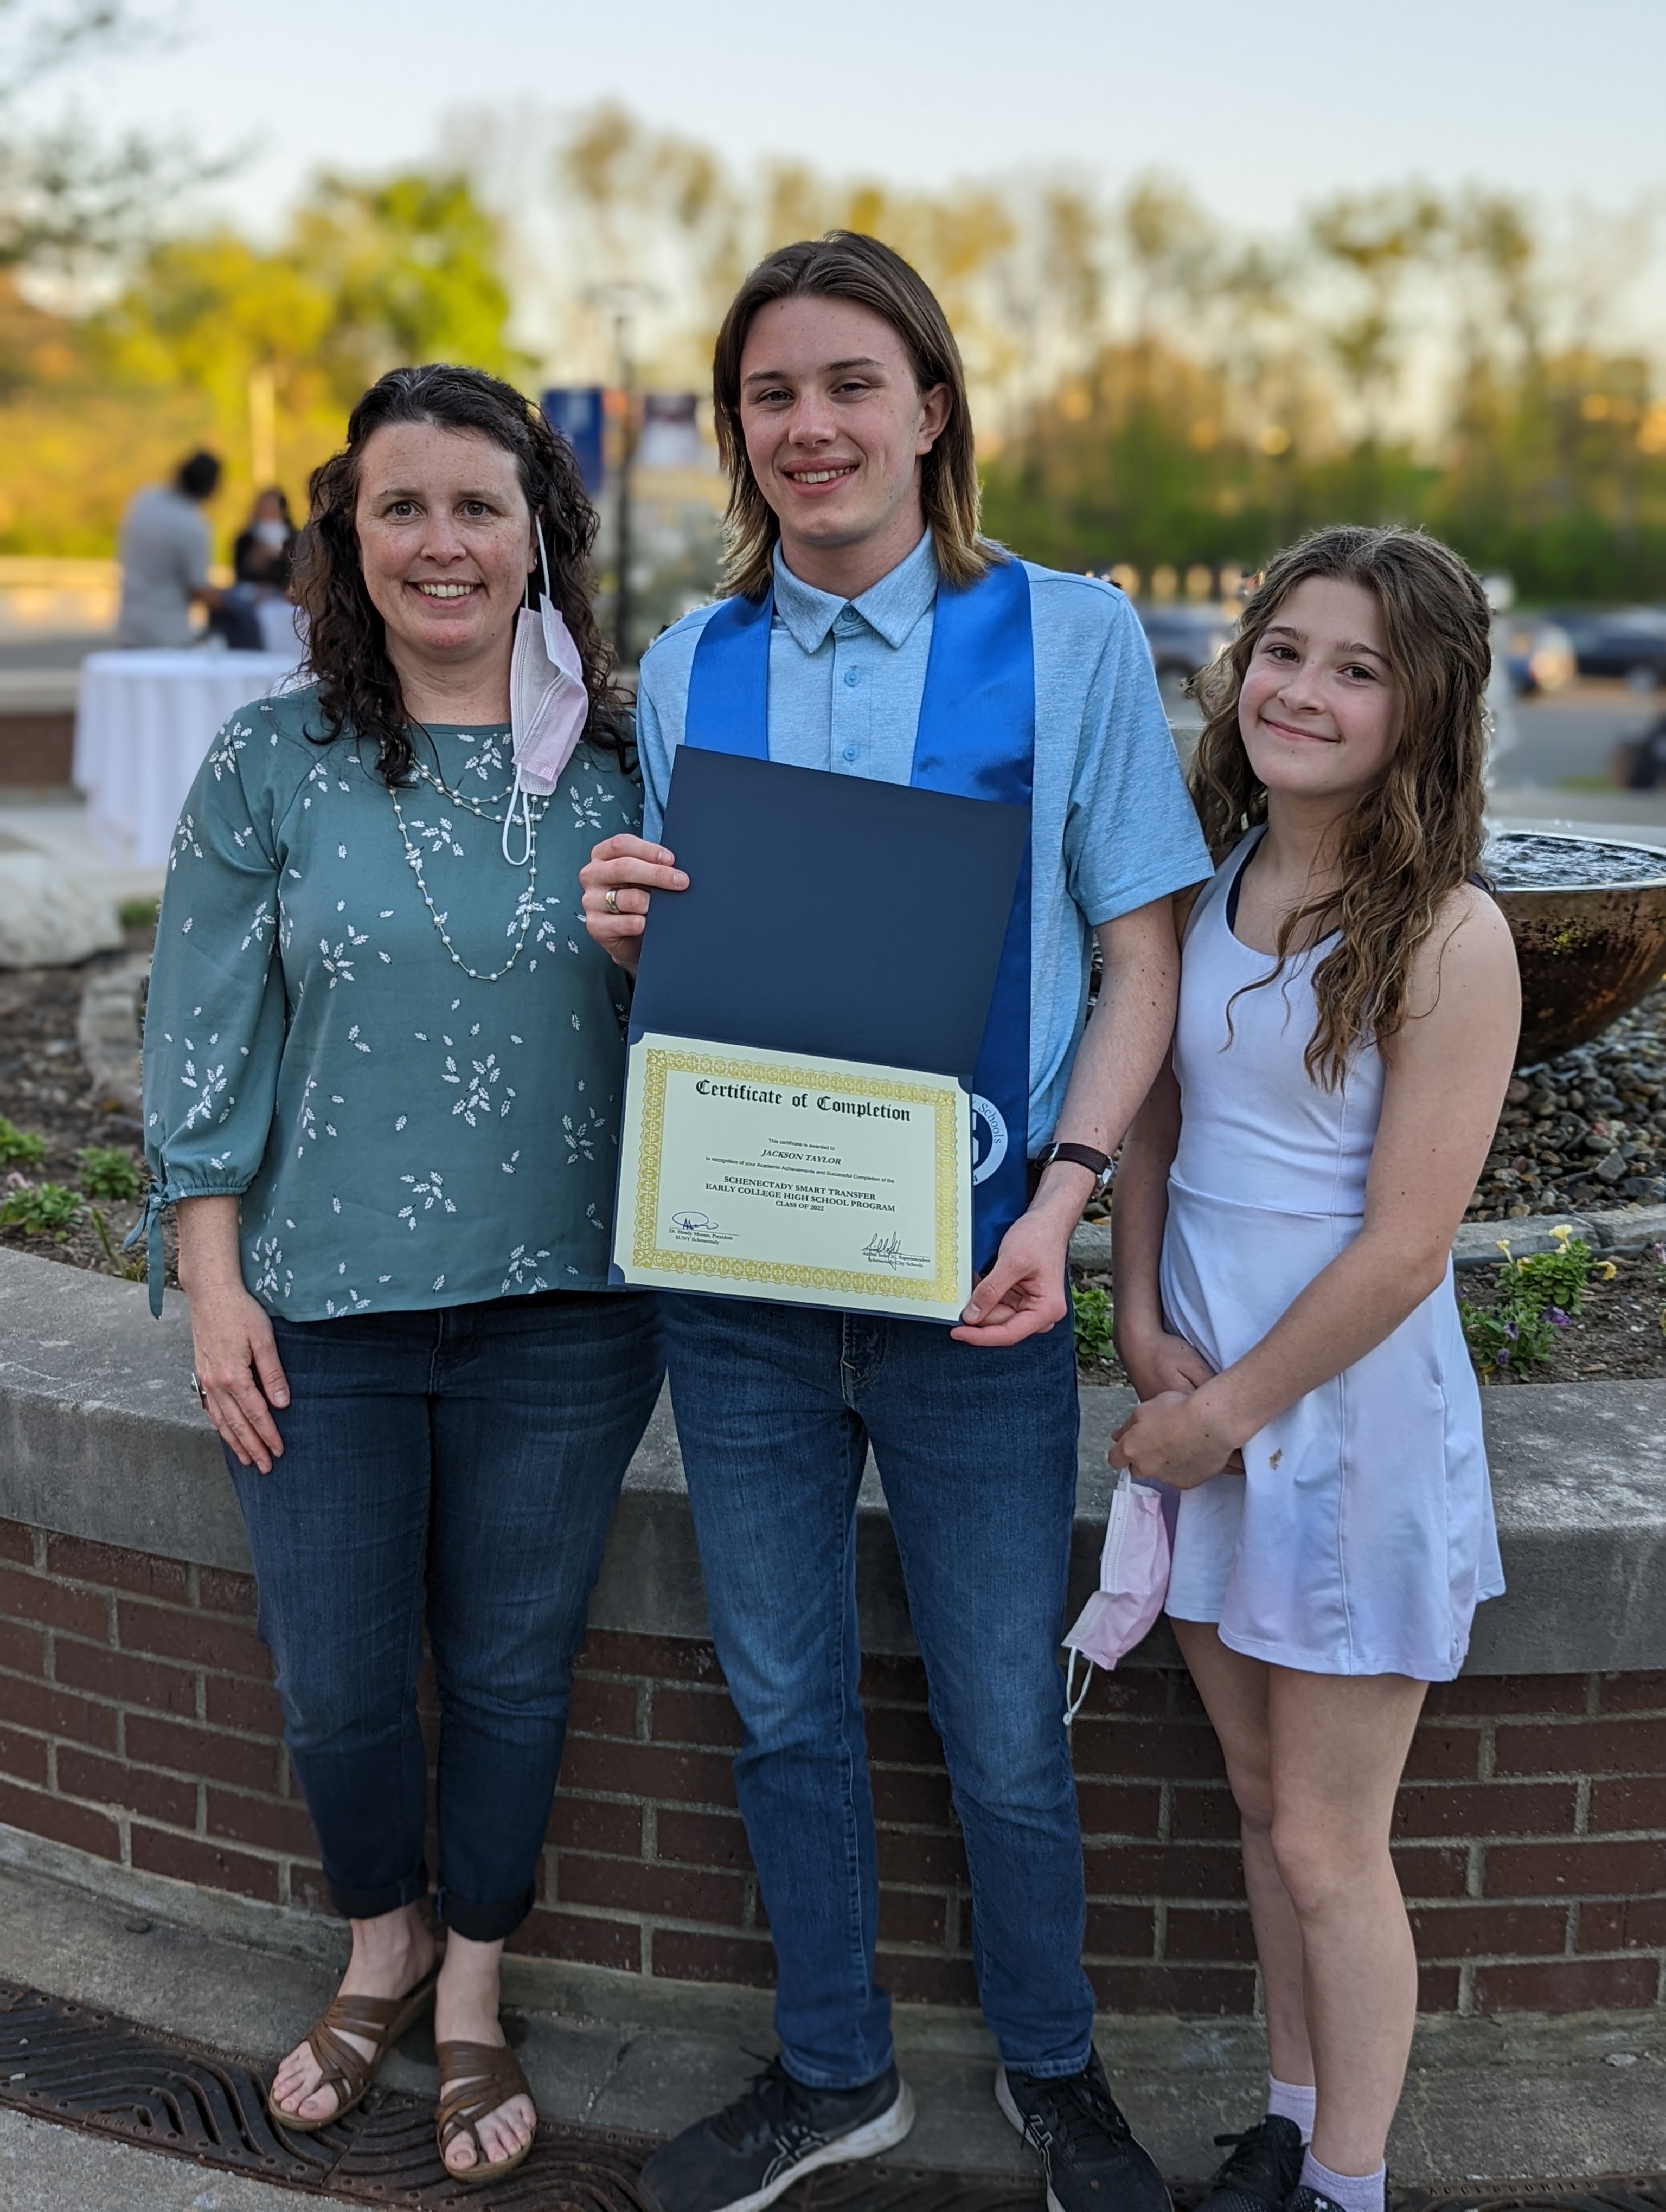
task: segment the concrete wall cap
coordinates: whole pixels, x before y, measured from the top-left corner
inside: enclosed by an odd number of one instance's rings
[[[1458,1229],[1452,1245],[1453,1265],[1460,1271],[1498,1265],[1501,1260],[1499,1239],[1507,1240],[1514,1257],[1529,1257],[1556,1249],[1555,1230],[1565,1225],[1596,1251],[1609,1254],[1636,1253],[1666,1239],[1666,1206],[1634,1204],[1615,1208],[1583,1209],[1499,1222],[1463,1222]],[[1086,1271],[1109,1273],[1111,1263],[1111,1238],[1109,1221],[1080,1224],[1071,1238],[1070,1258],[1073,1266]]]

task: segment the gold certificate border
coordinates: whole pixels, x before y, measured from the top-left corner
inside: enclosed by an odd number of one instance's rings
[[[942,1086],[843,1073],[793,1064],[743,1060],[729,1055],[645,1046],[638,1177],[631,1261],[637,1269],[833,1292],[856,1292],[941,1305],[958,1297],[959,1194],[956,1120],[965,1103],[958,1084]],[[723,1076],[793,1087],[814,1087],[933,1106],[935,1115],[935,1278],[931,1279],[744,1259],[664,1247],[656,1243],[666,1078],[672,1072]]]

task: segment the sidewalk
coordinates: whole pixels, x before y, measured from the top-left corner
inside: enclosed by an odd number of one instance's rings
[[[319,2197],[232,2174],[213,2172],[183,2161],[0,2109],[0,2202],[9,2212],[298,2212],[320,2203]]]
[[[161,1916],[176,1886],[103,1870],[111,1894],[95,1895],[16,1865],[0,1867],[0,1975],[234,2053],[270,2061],[298,2040],[334,1990],[328,1951],[345,1951],[336,1930],[180,1888],[177,1921]],[[1389,2158],[1396,2183],[1466,2185],[1666,2167],[1666,2019],[1646,2014],[1538,2020],[1432,2019],[1420,2032]],[[573,2012],[514,2011],[514,1961],[506,1975],[511,2033],[545,2119],[666,2136],[734,2094],[773,2047],[766,1996],[734,1990],[620,1991],[606,1976],[573,1969]],[[1102,2019],[1097,2041],[1129,2118],[1170,2178],[1198,2179],[1218,2157],[1209,2138],[1256,2117],[1265,2059],[1253,2021]],[[279,2212],[296,2194],[0,2112],[0,2198],[12,2212]],[[945,2172],[1025,2178],[1034,2165],[992,2104],[993,2054],[981,2025],[939,2010],[898,2008],[898,2054],[920,2102],[920,2120],[899,2163]],[[410,2036],[383,2074],[388,2087],[431,2097],[435,2080],[426,2030]],[[185,1914],[264,1935],[264,1950],[181,1922]],[[624,2004],[653,2018],[613,2016]]]
[[[0,852],[21,848],[39,851],[59,861],[70,872],[98,880],[118,907],[130,900],[160,898],[166,871],[114,866],[87,832],[85,800],[74,793],[30,799],[9,796],[0,788]]]

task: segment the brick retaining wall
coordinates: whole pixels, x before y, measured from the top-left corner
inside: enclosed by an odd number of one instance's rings
[[[125,1866],[276,1904],[324,1906],[314,1838],[285,1755],[249,1577],[0,1522],[0,1821]],[[1432,1691],[1401,1793],[1397,1852],[1422,1962],[1423,2008],[1442,2013],[1638,2008],[1666,2003],[1666,1674],[1467,1677]],[[768,1984],[772,1960],[729,1772],[739,1727],[708,1644],[593,1631],[579,1668],[569,1744],[536,1908],[514,1948],[666,1980]],[[1254,1977],[1230,1798],[1213,1735],[1184,1674],[1137,1668],[1096,1681],[1074,1736],[1089,1886],[1088,1967],[1107,2010],[1244,2014],[1254,2006]],[[916,1660],[869,1661],[863,1680],[880,1834],[882,1972],[899,2000],[973,2003],[965,1866]]]
[[[75,719],[73,712],[26,711],[0,714],[0,787],[61,788],[67,793],[70,781]]]

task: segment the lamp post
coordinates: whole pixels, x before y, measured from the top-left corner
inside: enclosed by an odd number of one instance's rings
[[[631,516],[631,476],[635,440],[634,399],[634,363],[630,349],[630,310],[628,305],[618,304],[614,314],[614,332],[623,404],[617,480],[616,532],[617,580],[615,605],[614,640],[616,655],[622,665],[629,659],[628,641],[630,612]]]
[[[637,310],[660,297],[652,287],[627,280],[590,288],[585,296],[591,305],[611,313],[621,406],[620,438],[615,512],[617,581],[613,626],[615,650],[621,662],[627,659],[631,596],[630,571],[632,531],[631,478],[635,442],[635,370],[632,344],[632,319]]]

